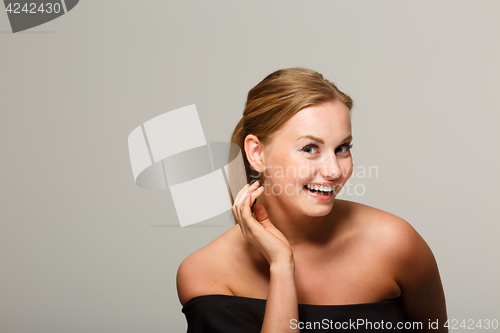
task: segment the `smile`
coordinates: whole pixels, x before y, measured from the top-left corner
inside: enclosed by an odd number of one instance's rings
[[[309,194],[318,199],[322,200],[326,200],[330,199],[333,195],[333,194],[335,187],[334,185],[330,186],[331,185],[317,185],[308,184],[304,185],[304,187],[308,192]]]
[[[333,191],[335,186],[321,185],[316,185],[306,184],[305,186],[308,190],[316,192],[322,192],[329,193]]]

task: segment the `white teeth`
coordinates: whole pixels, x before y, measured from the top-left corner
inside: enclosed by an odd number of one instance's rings
[[[306,187],[311,190],[326,192],[330,192],[333,191],[334,186],[320,185],[311,185],[307,184]]]

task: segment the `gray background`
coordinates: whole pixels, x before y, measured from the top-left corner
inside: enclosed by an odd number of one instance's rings
[[[500,319],[498,194],[499,174],[498,91],[500,87],[499,1],[175,1],[85,0],[63,17],[25,32],[12,35],[5,11],[0,13],[0,332],[184,332],[186,325],[175,290],[176,268],[188,254],[209,243],[233,224],[229,212],[191,228],[176,228],[177,218],[169,191],[145,190],[134,185],[126,140],[133,128],[162,113],[195,103],[208,141],[227,141],[241,115],[247,91],[273,70],[300,65],[320,71],[353,97],[356,104],[353,114],[354,160],[358,167],[377,166],[378,176],[352,179],[365,188],[365,194],[342,197],[384,209],[409,221],[429,243],[438,261],[445,290],[450,319]],[[193,193],[193,204],[204,199]]]

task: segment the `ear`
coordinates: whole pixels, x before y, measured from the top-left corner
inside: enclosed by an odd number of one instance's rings
[[[245,137],[244,143],[244,147],[247,159],[251,166],[258,172],[265,172],[265,163],[263,155],[263,145],[255,135],[250,134]]]

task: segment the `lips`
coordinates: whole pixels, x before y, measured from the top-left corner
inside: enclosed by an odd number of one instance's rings
[[[315,188],[311,188],[311,185],[304,185],[303,187],[306,192],[313,197],[319,200],[323,200],[322,201],[331,199],[333,197],[334,189],[333,189],[330,191],[322,191],[318,189],[316,190]]]
[[[335,188],[335,185],[325,184],[306,184],[305,187],[309,190],[313,192],[318,192],[316,191],[325,192],[325,194],[332,192]]]

